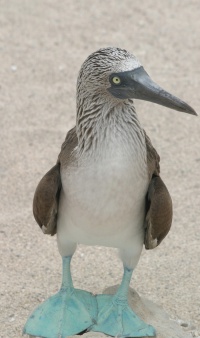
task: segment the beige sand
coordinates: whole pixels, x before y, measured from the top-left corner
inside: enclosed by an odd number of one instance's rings
[[[125,48],[137,55],[152,78],[165,88],[186,101],[200,113],[199,89],[200,85],[200,26],[199,22],[200,4],[198,0],[167,1],[151,0],[104,0],[100,1],[94,0],[0,0],[0,107],[1,111],[0,176],[0,262],[1,266],[0,279],[0,338],[19,338],[23,325],[29,313],[38,304],[58,289],[61,277],[61,261],[57,249],[55,237],[44,236],[32,217],[32,199],[35,188],[40,178],[55,162],[62,142],[68,129],[75,124],[75,89],[77,74],[84,59],[92,52],[101,47],[112,45]],[[199,137],[200,133],[200,119],[145,102],[135,102],[140,119],[161,157],[162,176],[172,195],[174,206],[174,218],[172,230],[161,246],[151,252],[144,252],[132,280],[131,284],[139,293],[160,305],[174,318],[180,318],[187,322],[192,322],[197,330],[200,325],[200,234],[199,230],[200,208],[200,183],[199,179],[200,157]],[[86,247],[80,246],[74,257],[72,267],[75,286],[95,292],[99,292],[107,286],[119,283],[122,273],[122,267],[114,249]]]

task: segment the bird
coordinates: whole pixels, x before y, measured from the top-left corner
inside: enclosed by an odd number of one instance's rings
[[[36,189],[33,201],[33,214],[44,234],[57,235],[58,250],[62,258],[63,269],[61,289],[37,307],[27,320],[23,332],[36,336],[48,338],[62,338],[80,333],[85,330],[104,333],[111,336],[124,337],[133,337],[156,336],[156,329],[137,316],[128,304],[128,291],[130,282],[144,246],[148,250],[153,249],[159,245],[168,233],[171,227],[173,214],[171,197],[160,175],[160,158],[150,139],[141,125],[134,104],[134,99],[149,101],[172,109],[193,115],[197,115],[194,109],[186,103],[163,89],[153,81],[137,58],[126,50],[116,47],[105,47],[94,52],[85,60],[80,70],[77,81],[76,108],[76,125],[67,134],[55,165],[43,176]],[[74,288],[70,269],[71,259],[79,243],[93,246],[97,245],[117,248],[124,267],[123,278],[115,295],[94,295],[87,291]]]

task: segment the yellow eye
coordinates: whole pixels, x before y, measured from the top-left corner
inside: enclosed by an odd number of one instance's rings
[[[121,79],[117,76],[115,76],[112,78],[112,82],[117,85],[121,83]]]

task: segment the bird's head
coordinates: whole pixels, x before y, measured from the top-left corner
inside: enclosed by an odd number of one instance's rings
[[[152,80],[135,56],[125,50],[119,48],[110,47],[106,48],[103,48],[90,55],[83,64],[78,77],[77,86],[77,96],[82,102],[84,98],[101,98],[101,100],[105,99],[107,101],[117,102],[129,99],[138,99],[153,102],[167,107],[176,110],[195,115],[197,115],[193,108],[183,101],[164,90]]]

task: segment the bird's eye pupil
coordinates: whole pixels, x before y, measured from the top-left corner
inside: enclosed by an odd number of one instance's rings
[[[119,77],[115,76],[112,78],[113,83],[116,84],[120,84],[121,81]]]

